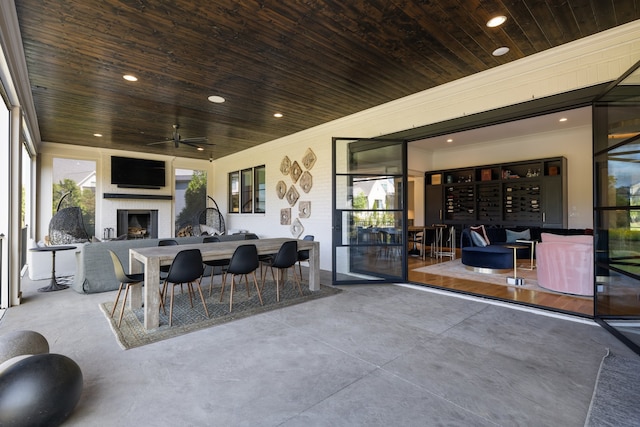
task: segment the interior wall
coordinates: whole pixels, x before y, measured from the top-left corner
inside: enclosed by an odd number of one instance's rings
[[[592,184],[593,180],[592,163],[592,129],[589,125],[557,131],[527,135],[522,137],[506,139],[494,142],[436,151],[433,154],[431,170],[435,170],[521,161],[526,160],[562,156],[567,158],[568,202],[568,228],[593,228],[593,193]]]

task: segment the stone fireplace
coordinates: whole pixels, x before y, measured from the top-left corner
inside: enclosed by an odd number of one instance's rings
[[[128,239],[145,238],[158,238],[158,210],[130,209],[117,209],[117,235],[120,236],[126,234]]]

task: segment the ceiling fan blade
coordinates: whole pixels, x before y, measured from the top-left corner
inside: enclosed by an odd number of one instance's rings
[[[173,141],[171,139],[167,139],[163,141],[158,141],[150,143],[145,144],[149,146],[164,144],[171,142]]]
[[[192,138],[185,138],[180,140],[181,142],[186,143],[204,143],[206,142],[208,138],[206,137],[194,137]]]

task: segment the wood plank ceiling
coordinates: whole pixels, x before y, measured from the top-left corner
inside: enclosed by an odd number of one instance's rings
[[[218,0],[214,2],[190,0],[15,0],[27,65],[42,141],[198,158],[217,158],[481,71],[638,19],[640,15],[640,0],[286,0]],[[173,124],[179,124],[181,138],[204,137],[215,146],[205,146],[202,152],[182,143],[177,149],[173,143],[147,145],[171,137]],[[507,15],[507,22],[499,28],[487,28],[486,21],[496,15]],[[504,45],[511,50],[504,56],[494,57],[491,51]],[[223,96],[227,102],[217,105],[206,100],[209,95]],[[123,80],[123,74],[134,74],[139,80],[133,83]],[[278,119],[273,116],[277,111],[285,115]]]

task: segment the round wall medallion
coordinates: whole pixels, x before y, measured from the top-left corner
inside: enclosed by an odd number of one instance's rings
[[[287,191],[287,186],[285,182],[281,180],[276,184],[276,192],[279,199],[283,199]]]

